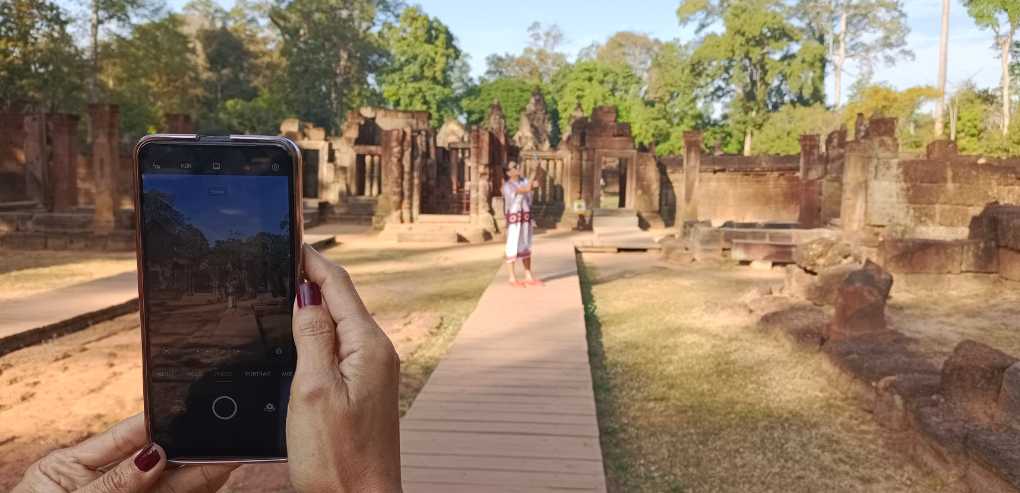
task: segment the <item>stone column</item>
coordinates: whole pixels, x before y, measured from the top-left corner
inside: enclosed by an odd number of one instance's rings
[[[49,176],[46,144],[47,138],[46,118],[42,113],[24,115],[24,122],[25,137],[24,146],[26,171],[25,176],[27,197],[48,210],[52,210],[53,204],[53,199]]]
[[[400,129],[384,130],[381,137],[382,146],[381,165],[384,169],[382,171],[382,183],[381,198],[377,203],[377,215],[381,215],[386,222],[399,223],[402,209],[403,177],[403,156],[405,152],[403,145],[404,131]]]
[[[701,132],[690,131],[684,133],[684,163],[683,172],[684,178],[681,196],[677,198],[677,222],[681,223],[685,221],[698,221],[697,188],[699,181],[703,139]]]
[[[476,128],[471,131],[470,143],[471,143],[470,155],[466,162],[469,182],[469,211],[472,223],[477,223],[480,210],[479,203],[480,187],[479,170],[481,166],[481,158],[483,151],[482,138],[483,140],[483,130]]]
[[[402,173],[401,216],[401,221],[405,223],[412,222],[412,202],[413,175],[412,171],[413,145],[413,137],[411,131],[403,132],[402,145],[404,151],[401,157]]]
[[[111,232],[115,226],[116,200],[116,183],[115,174],[119,157],[118,147],[119,139],[119,110],[116,105],[108,104],[89,104],[89,110],[92,140],[92,166],[95,185],[95,212],[93,228],[95,232],[101,234]]]
[[[424,165],[428,158],[428,149],[425,135],[425,131],[419,130],[414,133],[413,149],[412,156],[412,176],[411,199],[411,218],[412,222],[417,222],[421,208],[421,200],[422,176],[424,169]]]
[[[800,206],[798,220],[801,228],[816,228],[821,226],[821,181],[823,177],[823,170],[820,158],[820,135],[802,135],[800,139]]]
[[[863,229],[866,223],[867,201],[867,190],[868,176],[875,153],[869,140],[865,139],[852,141],[848,145],[843,173],[842,192],[840,215],[840,220],[843,231],[849,233],[857,232]]]
[[[77,174],[78,143],[77,131],[79,118],[75,115],[67,114],[48,114],[46,118],[47,127],[46,132],[49,136],[50,152],[49,166],[47,171],[49,188],[48,196],[52,198],[52,211],[60,212],[69,210],[77,206],[78,199]],[[111,230],[112,228],[112,214],[111,216]]]
[[[496,142],[494,135],[487,130],[481,130],[481,144],[479,148],[480,154],[476,160],[477,167],[478,189],[477,223],[484,228],[492,230],[495,229],[495,221],[491,211],[491,203],[493,188],[492,184],[493,174],[491,169],[493,150],[491,146]]]

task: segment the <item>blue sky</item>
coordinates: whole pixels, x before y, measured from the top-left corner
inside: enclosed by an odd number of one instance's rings
[[[629,30],[646,33],[658,38],[689,40],[693,37],[690,27],[681,31],[674,12],[680,0],[521,0],[497,2],[485,2],[458,0],[428,0],[417,2],[411,1],[448,25],[457,38],[462,49],[469,54],[473,75],[484,73],[486,56],[492,53],[519,53],[527,43],[527,28],[533,21],[559,25],[566,38],[565,50],[572,56],[594,41],[603,41],[615,31]],[[891,67],[877,67],[875,80],[888,82],[899,88],[935,83],[937,72],[938,39],[941,14],[941,0],[904,0],[911,32],[908,42],[916,57],[914,61],[903,61]],[[983,87],[998,86],[1000,71],[990,32],[978,30],[959,0],[954,0],[951,10],[948,90],[969,79]],[[854,81],[855,68],[849,65],[845,79],[847,88]],[[186,0],[171,0],[178,8]],[[233,0],[218,0],[227,7]],[[828,90],[831,99],[832,87],[830,79]]]
[[[236,233],[242,236],[250,236],[262,232],[281,234],[280,220],[287,217],[289,206],[288,178],[284,176],[244,176],[148,174],[143,178],[144,191],[158,190],[171,196],[174,207],[202,232],[211,245],[217,240],[229,238]]]

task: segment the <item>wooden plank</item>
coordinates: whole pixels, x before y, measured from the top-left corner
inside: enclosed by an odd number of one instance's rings
[[[465,411],[510,411],[528,415],[537,415],[550,414],[554,415],[595,416],[595,407],[593,402],[589,405],[568,404],[564,402],[544,403],[540,404],[530,403],[488,402],[454,401],[438,401],[431,398],[423,399],[420,395],[416,402],[424,410]]]
[[[594,474],[603,474],[601,461],[589,460],[555,458],[551,457],[531,458],[491,456],[482,456],[451,453],[430,453],[426,454],[406,453],[402,455],[402,464],[409,466],[441,468],[456,468],[492,470],[550,472],[585,474]]]
[[[559,437],[481,433],[427,432],[410,430],[401,431],[401,449],[414,453],[419,453],[437,450],[454,450],[460,453],[484,456],[535,457],[543,457],[596,460],[601,459],[598,439],[593,437]]]
[[[509,434],[587,437],[598,437],[598,428],[594,424],[586,423],[542,423],[520,422],[496,422],[484,420],[414,419],[405,419],[401,429],[415,431],[460,432],[479,432]]]
[[[458,469],[444,469],[408,466],[404,468],[404,475],[409,482],[441,482],[453,484],[461,484],[485,486],[501,486],[505,484],[513,484],[517,486],[542,487],[551,488],[594,489],[601,485],[601,478],[593,474],[585,474],[550,472],[484,470]]]
[[[581,488],[562,488],[527,486],[518,486],[510,484],[498,485],[482,485],[436,482],[404,481],[404,493],[477,493],[481,491],[504,493],[554,493],[595,491],[605,491],[604,488],[585,489]]]
[[[476,408],[458,409],[445,409],[436,407],[430,408],[421,408],[414,407],[405,415],[404,420],[418,420],[483,421],[496,423],[505,422],[526,422],[552,424],[570,424],[579,422],[578,415],[574,414],[559,414],[525,413],[514,411],[494,411]]]

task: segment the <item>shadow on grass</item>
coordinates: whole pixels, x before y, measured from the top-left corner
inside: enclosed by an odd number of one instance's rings
[[[583,254],[576,252],[576,260],[585,320],[589,362],[591,370],[600,438],[600,447],[602,452],[608,491],[623,491],[616,479],[621,467],[621,462],[616,453],[617,448],[614,440],[615,432],[612,416],[613,412],[612,392],[609,378],[605,364],[605,356],[602,338],[602,325],[598,315],[598,309],[592,293],[593,276],[584,263]]]

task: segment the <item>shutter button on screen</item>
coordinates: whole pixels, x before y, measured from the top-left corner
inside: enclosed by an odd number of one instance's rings
[[[218,418],[222,420],[230,420],[237,414],[238,408],[237,402],[231,397],[226,395],[222,395],[213,400],[212,407],[212,413]]]

